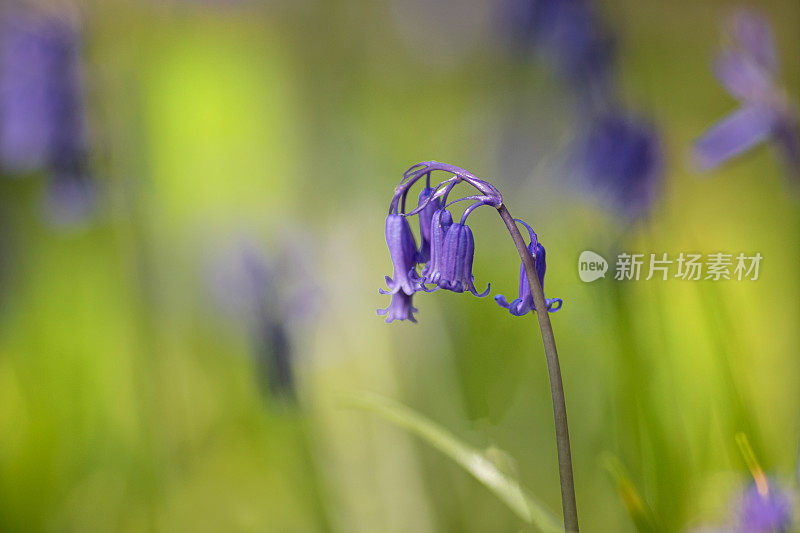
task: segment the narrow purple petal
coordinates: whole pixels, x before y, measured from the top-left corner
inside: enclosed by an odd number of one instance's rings
[[[387,315],[386,323],[390,323],[395,320],[409,320],[416,323],[416,319],[412,314],[418,310],[412,304],[412,296],[400,291],[392,295],[392,298],[388,308],[375,310],[378,315]]]
[[[759,66],[771,72],[776,72],[778,65],[778,61],[774,38],[769,22],[763,15],[755,11],[741,8],[734,16],[733,25],[733,34],[742,50],[752,57]]]
[[[775,123],[775,116],[772,111],[762,106],[747,106],[733,113],[716,124],[695,142],[694,153],[695,158],[701,170],[707,170],[712,169],[726,160],[751,148],[767,138],[772,133]]]
[[[733,50],[727,50],[719,55],[716,59],[713,68],[714,74],[729,93],[741,101],[753,101],[762,100],[775,90],[770,73],[739,51]]]

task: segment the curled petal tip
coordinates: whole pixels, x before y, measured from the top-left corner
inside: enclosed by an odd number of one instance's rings
[[[501,307],[508,309],[509,308],[509,304],[504,296],[499,294],[494,297],[495,302],[496,301]]]
[[[547,299],[547,306],[548,312],[552,313],[556,312],[562,308],[563,304],[563,300],[559,298],[552,299]]]
[[[474,295],[478,297],[484,297],[488,295],[490,291],[491,285],[489,282],[486,289],[482,293],[478,293],[473,284],[470,285],[470,290],[473,294]]]

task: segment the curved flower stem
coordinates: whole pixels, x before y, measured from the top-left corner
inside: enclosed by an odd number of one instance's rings
[[[512,216],[503,203],[497,209],[515,243],[529,282],[542,337],[547,362],[555,422],[557,451],[558,456],[564,526],[567,532],[578,532],[578,523],[566,408],[560,367],[552,328],[542,287],[536,274],[534,259],[528,251],[523,238]]]

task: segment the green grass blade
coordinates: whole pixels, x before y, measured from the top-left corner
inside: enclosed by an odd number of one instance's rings
[[[460,441],[449,432],[428,419],[396,401],[371,393],[357,393],[344,396],[345,405],[372,412],[416,435],[457,463],[491,491],[525,522],[536,526],[542,531],[548,533],[563,532],[557,521],[519,482],[503,473],[480,451]]]
[[[652,510],[638,492],[633,482],[619,459],[608,451],[603,458],[602,463],[620,496],[627,511],[638,531],[642,533],[658,533],[662,530],[659,526]]]

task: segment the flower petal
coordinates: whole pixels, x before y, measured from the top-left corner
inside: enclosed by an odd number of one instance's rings
[[[728,50],[717,57],[713,66],[714,73],[718,80],[729,93],[741,101],[753,101],[763,97],[774,91],[773,81],[769,73],[745,55],[738,51]]]
[[[767,138],[772,132],[775,121],[774,113],[762,106],[748,106],[742,108],[716,124],[695,142],[694,151],[694,157],[701,170],[707,170],[712,169],[726,160],[751,148]]]

